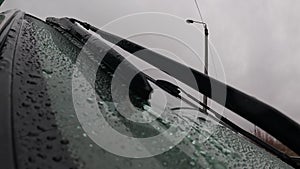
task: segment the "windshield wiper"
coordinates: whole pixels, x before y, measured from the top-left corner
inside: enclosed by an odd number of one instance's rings
[[[100,35],[104,39],[118,46],[128,52],[163,71],[164,72],[177,79],[217,102],[222,104],[223,99],[218,97],[212,98],[211,93],[211,84],[220,89],[225,88],[227,93],[225,107],[254,124],[258,126],[276,138],[292,150],[299,154],[300,154],[300,137],[295,137],[300,135],[300,125],[274,108],[258,100],[257,99],[227,85],[219,81],[209,77],[197,71],[192,68],[177,62],[164,56],[154,52],[146,48],[122,38],[103,31],[85,22],[83,22],[70,18],[62,18],[68,20],[76,26],[75,22],[76,22],[83,26],[85,29],[90,30]],[[195,79],[190,79],[180,72],[183,70],[187,70],[193,73]],[[51,23],[51,19],[47,18],[47,22]],[[143,54],[139,53],[140,50],[143,50]],[[194,80],[196,80],[197,84],[193,84]],[[172,90],[174,92],[174,86]]]
[[[227,93],[225,107],[263,129],[289,147],[297,153],[300,154],[300,137],[294,137],[300,135],[300,125],[274,108],[258,100],[257,99],[221,82],[207,76],[197,71],[192,68],[177,62],[132,42],[101,30],[87,23],[71,18],[68,19],[74,23],[76,22],[80,24],[85,28],[99,34],[104,39],[118,46],[124,50],[147,62],[170,75],[174,77],[215,101],[222,104],[223,100],[217,97],[212,98],[211,93],[211,87],[212,85],[220,89],[225,88]],[[193,79],[189,79],[183,74],[179,72],[183,70],[188,70],[192,72],[197,82],[197,85],[193,84]],[[141,50],[144,52],[139,53]]]

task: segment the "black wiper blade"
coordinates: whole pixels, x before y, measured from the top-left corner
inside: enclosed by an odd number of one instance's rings
[[[300,125],[274,108],[238,90],[219,81],[209,77],[187,66],[177,62],[132,42],[101,30],[87,23],[68,18],[70,22],[77,22],[87,29],[91,30],[100,35],[104,39],[116,45],[139,58],[172,76],[215,101],[222,104],[224,100],[220,97],[211,98],[211,86],[221,89],[225,88],[227,93],[225,107],[254,124],[258,126],[276,138],[291,149],[300,155],[300,136],[300,129]],[[194,79],[187,78],[182,72],[182,70],[187,70],[194,75]],[[193,84],[195,79],[198,84]],[[143,50],[142,54],[137,51]]]
[[[219,81],[209,77],[191,68],[166,57],[150,50],[144,47],[122,38],[99,29],[87,23],[79,21],[75,19],[70,19],[70,21],[79,23],[87,29],[91,30],[100,35],[104,39],[118,46],[124,50],[130,53],[181,81],[215,101],[222,104],[224,100],[220,97],[216,97],[212,98],[211,93],[211,88],[212,84],[216,88],[221,89],[225,88],[227,93],[225,107],[254,124],[258,126],[276,138],[291,149],[300,155],[300,132],[300,125],[276,109],[238,90]],[[197,82],[195,86],[193,79],[190,79],[182,73],[182,70],[188,70],[192,72]],[[137,52],[143,50],[143,52]]]
[[[171,95],[182,100],[193,107],[194,108],[187,108],[190,109],[197,110],[202,113],[208,115],[211,119],[216,121],[220,121],[221,124],[231,129],[236,132],[241,134],[258,145],[264,148],[268,151],[272,153],[284,161],[292,165],[292,166],[296,166],[293,160],[288,156],[269,145],[250,133],[244,130],[229,120],[219,114],[215,111],[209,107],[205,105],[197,99],[192,96],[179,87],[167,81],[161,80],[157,80],[147,75],[142,73],[145,78],[158,86],[164,90]],[[74,31],[73,26],[77,27],[75,24],[73,25],[58,23],[58,19],[61,22],[66,22],[68,21],[73,22],[77,21],[73,19],[67,20],[66,19],[66,18],[59,19],[53,18],[48,18],[47,21],[52,24],[58,24],[58,26],[70,32],[74,36],[75,36],[80,39],[86,41],[87,38],[89,38],[88,34],[83,34],[78,31]],[[87,23],[83,22],[81,22],[82,26],[87,29],[94,31],[97,31],[97,28],[91,26]],[[189,100],[190,98],[194,101],[203,107],[203,108],[201,108],[193,103]],[[208,114],[202,109],[204,108],[215,115],[215,116]],[[177,107],[175,108],[170,109],[172,110],[183,109],[188,109],[184,107]],[[184,94],[189,98],[188,100],[180,94]],[[206,120],[204,119],[198,119],[201,120]],[[82,39],[80,38],[85,37]],[[82,35],[77,35],[80,34]],[[87,36],[82,36],[85,35]]]

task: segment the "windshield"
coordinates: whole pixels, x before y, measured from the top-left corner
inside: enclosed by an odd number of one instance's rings
[[[96,65],[97,55],[89,48],[83,48],[83,44],[64,31],[55,29],[43,22],[27,15],[23,21],[15,61],[13,90],[14,112],[14,127],[18,165],[22,168],[33,168],[42,164],[46,168],[88,168],[92,169],[101,168],[239,168],[290,168],[287,164],[242,137],[238,134],[209,118],[201,118],[203,114],[192,106],[166,92],[153,83],[148,82],[153,89],[150,98],[145,101],[133,92],[130,98],[123,88],[128,88],[120,79],[116,79],[106,68],[104,64]],[[94,65],[98,67],[93,78]],[[117,135],[110,136],[114,133],[121,133],[122,138]],[[112,86],[115,92],[111,94]],[[117,86],[113,86],[113,81]]]

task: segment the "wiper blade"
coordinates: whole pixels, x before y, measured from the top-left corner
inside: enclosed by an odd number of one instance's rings
[[[284,161],[293,166],[297,166],[294,161],[290,157],[276,149],[270,145],[269,145],[252,134],[246,131],[235,124],[226,118],[219,114],[214,110],[203,103],[179,87],[167,81],[161,80],[157,80],[141,72],[141,75],[167,92],[168,93],[173,96],[180,99],[186,103],[192,106],[194,108],[186,107],[175,107],[170,110],[189,109],[197,110],[202,113],[205,114],[213,120],[218,121],[223,125],[227,127],[236,132],[241,134],[258,145],[264,148]],[[59,19],[53,18],[47,18],[47,22],[51,24],[51,25],[56,24],[61,28],[68,31],[74,36],[82,40],[82,36],[84,41],[90,37],[86,34],[78,33],[79,30],[74,31],[73,26],[79,27],[75,25],[61,24],[63,23],[58,24],[57,20],[64,22],[66,22],[66,18]],[[91,26],[87,23],[81,22],[82,26],[87,29],[91,29],[94,31],[98,31],[96,27]],[[195,102],[199,104],[202,108],[201,108],[190,101],[189,98]],[[204,108],[214,114],[205,113]],[[69,22],[75,22],[75,19],[70,19]],[[189,99],[188,99],[180,94],[185,94]],[[206,120],[201,118],[197,117],[201,120]]]
[[[300,136],[300,125],[276,109],[238,90],[219,81],[209,77],[193,69],[150,50],[144,47],[122,38],[99,29],[85,22],[82,22],[71,18],[70,22],[77,22],[87,29],[91,30],[98,34],[104,39],[118,46],[124,50],[130,53],[165,72],[210,98],[222,105],[223,99],[219,97],[212,98],[211,93],[211,86],[221,89],[225,88],[227,93],[225,107],[254,124],[258,126],[276,138],[291,149],[300,155]],[[193,79],[189,79],[179,71],[188,70],[192,72],[197,82],[197,86],[193,83]],[[137,52],[143,50],[143,53]]]
[[[225,88],[227,93],[225,107],[254,124],[258,126],[276,138],[291,149],[300,155],[300,136],[300,128],[299,124],[295,122],[274,108],[250,96],[219,81],[209,77],[191,68],[152,51],[146,48],[122,38],[103,31],[87,23],[68,18],[72,22],[77,22],[87,29],[91,30],[100,35],[104,39],[118,46],[124,50],[132,54],[172,76],[210,98],[215,101],[222,104],[223,99],[211,97],[211,84],[221,89]],[[193,73],[194,77],[198,84],[193,84],[193,79],[189,79],[183,74],[179,72],[182,70],[188,70]],[[139,53],[140,50],[143,50],[143,54]]]

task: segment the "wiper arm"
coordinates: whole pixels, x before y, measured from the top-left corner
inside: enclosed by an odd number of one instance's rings
[[[137,57],[149,63],[193,88],[211,98],[211,92],[210,85],[211,83],[220,88],[226,88],[227,94],[225,107],[263,129],[279,140],[300,155],[300,137],[294,137],[300,135],[300,128],[298,124],[277,110],[254,98],[223,83],[209,77],[191,68],[174,61],[152,51],[129,41],[103,31],[87,23],[79,21],[75,19],[68,19],[72,22],[77,22],[85,28],[93,31],[100,35],[104,39],[119,46],[123,49],[135,55],[138,50],[145,50],[147,55],[137,55]],[[182,69],[189,69],[194,75],[198,85],[196,86],[190,83],[189,79],[185,79],[183,75],[178,74],[171,68]],[[170,87],[171,91],[174,95],[178,95],[178,91],[176,92],[173,87],[166,85]],[[214,101],[219,102],[218,98],[212,98]],[[262,116],[268,117],[267,121],[260,116]],[[167,87],[164,83],[161,87]],[[231,123],[225,120],[223,120],[228,124]],[[282,123],[279,127],[278,123]]]
[[[70,21],[77,22],[87,29],[91,30],[98,34],[104,39],[118,46],[124,50],[149,63],[170,75],[210,98],[218,103],[222,104],[224,100],[222,97],[218,97],[212,98],[211,93],[211,87],[212,85],[220,89],[226,89],[226,102],[224,106],[233,112],[246,119],[252,123],[258,126],[276,138],[291,149],[300,155],[300,137],[296,137],[300,135],[300,125],[276,109],[238,90],[219,81],[209,77],[189,67],[168,58],[132,42],[101,30],[87,23],[76,20],[71,18]],[[194,79],[189,79],[177,70],[189,70],[193,74],[197,84],[194,84]],[[137,51],[143,50],[142,54]]]

